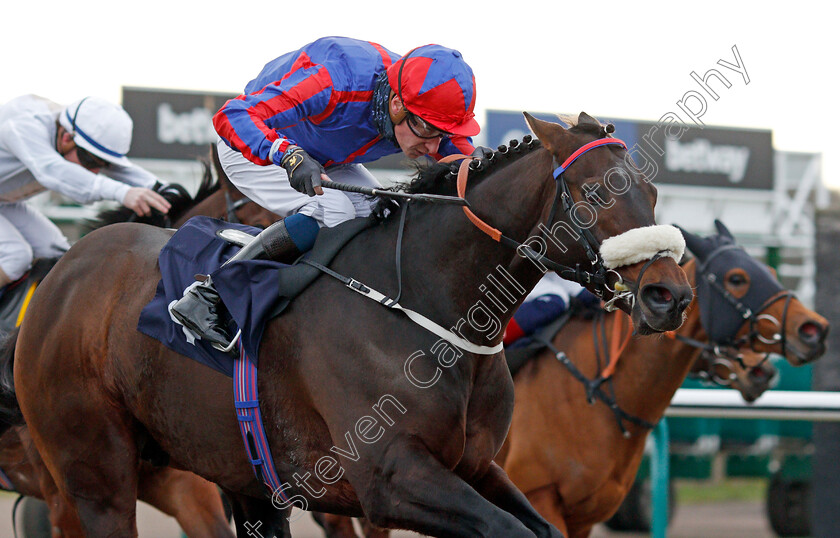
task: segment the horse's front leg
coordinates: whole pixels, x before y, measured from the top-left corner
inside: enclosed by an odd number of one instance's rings
[[[176,519],[187,536],[194,536],[222,538],[233,538],[234,534],[226,517],[222,500],[216,485],[192,473],[167,467],[154,468],[143,462],[141,469],[138,491],[138,499],[144,501]]]
[[[437,537],[460,537],[493,538],[503,536],[507,538],[533,538],[534,534],[515,517],[486,500],[472,487],[436,459],[418,438],[409,437],[389,443],[384,453],[376,454],[376,458],[354,469],[354,488],[358,493],[363,510],[372,524],[385,528],[402,528]]]
[[[502,468],[492,461],[485,475],[472,484],[474,488],[485,498],[492,503],[515,517],[525,526],[530,529],[539,537],[562,538],[563,534],[542,517],[532,506],[525,495],[516,488]]]
[[[311,514],[314,521],[323,528],[326,538],[359,538],[353,525],[353,520],[351,517],[317,512],[312,512]]]
[[[231,506],[236,527],[236,534],[238,538],[254,537],[261,536],[271,538],[292,538],[288,519],[291,513],[291,508],[283,509],[278,509],[267,499],[260,499],[224,490]]]

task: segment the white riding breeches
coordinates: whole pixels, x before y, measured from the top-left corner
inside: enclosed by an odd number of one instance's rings
[[[290,185],[286,171],[281,167],[273,165],[263,166],[257,165],[246,159],[241,153],[230,148],[220,139],[217,143],[220,161],[225,172],[233,184],[246,196],[264,208],[284,217],[297,213],[302,213],[315,219],[321,226],[331,227],[356,217],[370,216],[372,204],[376,201],[361,194],[324,189],[324,194],[311,197],[297,191]],[[359,164],[344,164],[331,167],[325,171],[331,180],[352,185],[374,188],[383,187],[366,168]]]
[[[59,256],[70,248],[69,242],[58,227],[45,216],[24,202],[0,203],[0,268],[13,281],[19,278],[29,269],[34,258]]]

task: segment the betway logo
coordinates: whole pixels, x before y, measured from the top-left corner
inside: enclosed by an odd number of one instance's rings
[[[743,180],[749,159],[750,151],[749,147],[726,145],[712,145],[707,139],[697,139],[690,142],[682,143],[678,140],[666,139],[666,146],[665,165],[667,170],[677,172],[712,173],[727,175],[731,182],[738,183]]]
[[[157,106],[157,134],[159,141],[165,144],[179,143],[184,144],[194,144],[198,145],[216,142],[217,136],[212,124],[212,113],[205,108],[197,107],[188,112],[176,113],[168,103],[163,103]]]

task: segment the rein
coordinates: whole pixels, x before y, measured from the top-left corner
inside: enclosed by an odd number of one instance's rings
[[[398,303],[402,292],[401,257],[402,240],[404,232],[410,202],[405,205],[400,218],[397,239],[395,260],[397,284],[397,293],[396,298],[392,298],[350,277],[344,276],[321,264],[305,258],[301,258],[300,262],[311,266],[343,283],[348,288],[378,303],[387,308],[402,311],[411,321],[453,345],[470,353],[481,355],[494,355],[503,351],[503,345],[500,341],[496,346],[485,346],[476,344],[451,331],[413,310],[404,307]]]
[[[569,311],[560,318],[562,322],[554,326],[555,330],[542,332],[538,335],[532,337],[534,341],[538,342],[552,351],[555,357],[585,388],[587,401],[591,406],[597,398],[606,404],[615,417],[618,426],[625,438],[632,436],[624,425],[625,420],[646,429],[653,429],[656,425],[626,412],[618,405],[612,384],[614,372],[620,358],[633,334],[632,325],[624,326],[623,320],[629,320],[629,316],[623,313],[616,314],[615,321],[612,328],[612,338],[608,340],[606,336],[606,326],[604,312],[602,308],[593,322],[593,333],[597,362],[600,370],[602,347],[606,353],[606,364],[597,378],[591,379],[585,376],[574,364],[565,353],[557,349],[552,342],[553,338],[565,324],[568,320]],[[602,385],[609,380],[610,394],[605,392]],[[601,330],[602,342],[599,342],[598,333],[599,325]]]
[[[237,200],[233,200],[228,190],[224,190],[226,206],[226,220],[229,222],[238,224],[242,222],[240,220],[235,213],[242,207],[250,203],[255,203],[245,196]]]
[[[595,269],[591,271],[582,270],[579,264],[574,268],[557,263],[536,252],[529,246],[521,243],[507,236],[478,217],[468,206],[462,207],[467,217],[476,227],[495,241],[525,254],[529,259],[542,264],[556,272],[561,277],[584,285],[594,284],[599,295],[603,294],[601,287],[607,287],[607,273],[612,273],[619,277],[614,291],[626,291],[617,272],[606,269],[602,260],[598,254],[600,244],[590,230],[582,228],[570,219],[577,233],[577,241],[583,248],[587,257]],[[556,193],[548,219],[548,225],[554,219],[558,206],[562,205],[564,213],[569,214],[574,204],[568,185],[563,174],[579,157],[596,148],[607,145],[618,145],[626,149],[626,144],[619,139],[608,137],[590,142],[579,148],[561,164],[555,167],[553,173],[556,183]],[[457,190],[458,196],[465,199],[467,182],[470,169],[477,170],[480,166],[480,158],[461,155],[451,155],[439,161],[443,163],[461,160],[457,178]],[[526,135],[522,142],[531,147],[539,142]],[[546,226],[542,226],[541,236],[545,235]]]
[[[740,313],[742,318],[749,321],[749,332],[740,338],[726,344],[736,348],[743,344],[751,344],[755,339],[769,345],[780,344],[781,350],[780,354],[785,355],[786,349],[786,334],[785,330],[790,302],[795,295],[792,291],[782,290],[769,298],[754,312],[742,303],[720,284],[713,272],[704,276],[712,289],[716,291]],[[762,319],[768,319],[779,325],[779,332],[771,339],[764,338],[757,329],[758,322]],[[771,316],[762,313],[780,299],[785,299],[781,321],[777,320]]]
[[[630,317],[623,313],[617,313],[613,327],[612,338],[609,342],[609,348],[607,358],[607,366],[601,371],[600,378],[605,380],[612,377],[620,357],[630,340],[633,334],[632,324],[623,327],[625,321],[630,321]],[[603,337],[605,342],[604,349],[607,345],[605,331],[605,317],[601,315]],[[600,355],[598,359],[600,364]],[[598,349],[596,346],[596,353]]]

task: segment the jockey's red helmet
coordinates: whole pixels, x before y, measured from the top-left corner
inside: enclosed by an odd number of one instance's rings
[[[388,77],[391,88],[400,98],[407,110],[442,131],[455,135],[472,136],[479,133],[480,127],[474,117],[476,90],[474,75],[471,69],[458,51],[438,45],[431,44],[415,48],[388,68]]]

